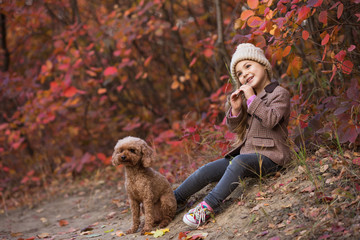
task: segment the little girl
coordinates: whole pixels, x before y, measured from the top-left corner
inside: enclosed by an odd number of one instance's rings
[[[249,177],[263,176],[274,173],[290,161],[290,151],[287,144],[287,128],[290,112],[290,96],[288,91],[282,87],[275,81],[271,81],[272,75],[271,65],[260,48],[248,43],[239,44],[231,60],[231,74],[236,83],[235,90],[230,96],[226,105],[226,121],[230,131],[235,132],[237,136],[235,147],[221,159],[209,163],[201,167],[186,179],[174,192],[178,205],[178,209],[185,205],[189,197],[200,190],[211,182],[218,182],[209,194],[197,206],[186,213],[183,218],[184,223],[195,228],[205,223],[213,212],[238,185],[239,180]]]

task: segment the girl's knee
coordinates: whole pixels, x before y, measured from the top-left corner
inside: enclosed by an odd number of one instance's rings
[[[192,174],[194,178],[203,177],[206,173],[208,171],[207,169],[207,165],[208,164],[204,165],[199,168]]]
[[[246,160],[243,155],[239,155],[235,157],[234,157],[231,162],[231,165],[229,165],[229,168],[232,164],[233,165],[237,167],[242,167],[246,165]]]

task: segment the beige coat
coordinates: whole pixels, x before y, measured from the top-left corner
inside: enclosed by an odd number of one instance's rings
[[[290,113],[290,94],[284,87],[279,86],[278,82],[272,82],[260,93],[256,97],[252,102],[246,113],[241,113],[236,117],[229,117],[231,109],[227,110],[227,124],[230,131],[233,131],[243,117],[247,117],[248,119],[246,132],[243,141],[235,148],[225,155],[225,157],[230,158],[240,154],[253,153],[259,153],[269,158],[276,163],[282,166],[287,164],[291,160],[289,147],[287,143],[288,132],[287,129]]]

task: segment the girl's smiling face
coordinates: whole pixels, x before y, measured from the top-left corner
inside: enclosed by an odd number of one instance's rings
[[[240,81],[241,85],[245,84],[250,86],[258,93],[259,93],[264,89],[266,85],[270,83],[270,80],[265,67],[261,64],[257,62],[250,60],[245,60],[238,62],[235,68],[236,78],[237,76],[239,83]]]

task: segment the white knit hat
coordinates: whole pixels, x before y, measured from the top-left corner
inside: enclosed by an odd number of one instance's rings
[[[257,62],[265,66],[265,68],[268,72],[270,77],[270,81],[273,76],[272,67],[270,63],[266,57],[265,56],[263,50],[257,47],[250,43],[242,43],[237,46],[237,48],[232,57],[230,67],[232,77],[235,81],[236,85],[238,85],[238,79],[236,76],[235,68],[237,64],[238,63],[243,60],[252,60]],[[240,86],[236,86],[237,88]]]

